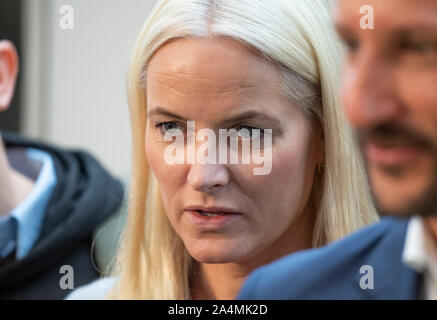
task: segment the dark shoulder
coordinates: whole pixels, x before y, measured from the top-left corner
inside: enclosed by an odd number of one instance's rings
[[[330,244],[319,248],[301,251],[284,257],[270,264],[255,270],[246,281],[240,295],[240,299],[303,299],[307,298],[314,299],[330,296],[329,289],[336,290],[343,280],[355,279],[360,267],[368,261],[376,261],[379,254],[387,248],[391,250],[391,244],[399,239],[403,239],[408,222],[406,219],[384,218],[382,220]],[[397,251],[390,254],[399,255]],[[338,282],[333,285],[334,280]]]

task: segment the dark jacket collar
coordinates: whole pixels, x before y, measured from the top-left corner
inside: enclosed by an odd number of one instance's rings
[[[374,247],[369,247],[369,253],[366,259],[363,263],[372,267],[374,272],[374,290],[368,289],[364,290],[359,287],[359,280],[364,275],[359,273],[356,281],[357,289],[362,294],[364,299],[418,299],[423,281],[423,276],[403,263],[402,259],[409,219],[385,217],[384,220],[388,220],[390,227],[383,235]]]

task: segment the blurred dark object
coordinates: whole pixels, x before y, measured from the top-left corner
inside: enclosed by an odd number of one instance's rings
[[[22,0],[0,0],[0,39],[7,39],[13,42],[17,48],[19,56],[21,58],[21,6]],[[20,64],[20,73],[18,77],[17,85],[15,91],[14,97],[9,109],[0,113],[0,129],[10,131],[19,132],[20,128],[20,87],[20,75],[22,71],[21,68],[22,64]]]
[[[120,213],[124,192],[123,185],[115,178],[91,155],[83,151],[65,149],[34,140],[29,140],[12,133],[1,131],[2,139],[7,150],[37,149],[46,153],[51,157],[56,175],[56,182],[50,200],[46,206],[40,235],[28,255],[19,260],[13,255],[0,260],[0,300],[29,300],[42,299],[55,300],[62,299],[71,292],[73,288],[62,288],[60,284],[62,276],[61,267],[66,266],[73,268],[74,276],[72,282],[75,288],[89,283],[100,277],[99,270],[94,263],[95,255],[93,235],[96,229],[100,229],[111,218]],[[19,156],[18,152],[13,156]]]

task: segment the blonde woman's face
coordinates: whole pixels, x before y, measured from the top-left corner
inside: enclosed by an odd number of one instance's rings
[[[204,263],[216,263],[239,262],[261,259],[267,260],[310,245],[314,216],[309,202],[316,165],[323,160],[321,135],[318,129],[312,130],[302,110],[283,94],[280,74],[276,68],[265,62],[242,45],[230,39],[180,39],[166,44],[154,55],[149,64],[147,78],[147,112],[146,146],[147,159],[160,186],[164,206],[170,222],[194,259]],[[254,129],[272,129],[272,145],[266,147],[260,142],[262,156],[271,151],[271,169],[267,174],[255,175],[253,169],[262,166],[253,162],[230,164],[229,157],[225,163],[200,162],[196,157],[194,162],[187,160],[206,143],[188,138],[191,133],[196,137],[200,130],[207,128],[216,133],[217,141],[208,140],[208,154],[215,149],[219,158],[219,129],[235,129],[241,146],[243,139],[247,142],[263,136]],[[169,164],[168,153],[170,145],[182,147],[184,163]],[[163,136],[167,134],[175,134],[173,140],[165,141]],[[195,127],[189,127],[187,121],[193,121]],[[174,144],[179,137],[183,143]]]

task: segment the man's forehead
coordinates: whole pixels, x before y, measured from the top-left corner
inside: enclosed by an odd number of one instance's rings
[[[335,16],[337,26],[346,26],[350,28],[360,28],[360,20],[367,14],[372,14],[375,22],[375,30],[379,28],[407,29],[412,28],[437,28],[437,0],[382,0],[338,0]]]

